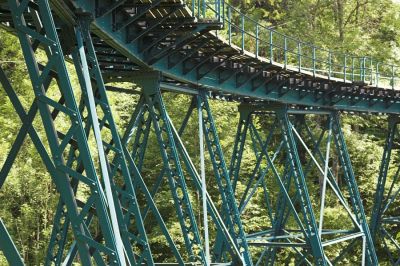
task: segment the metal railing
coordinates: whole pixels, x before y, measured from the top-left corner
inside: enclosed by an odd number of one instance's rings
[[[264,59],[272,63],[280,65],[284,68],[294,70],[316,76],[320,75],[329,79],[333,79],[344,82],[358,82],[381,88],[396,89],[400,89],[400,67],[392,64],[386,64],[367,56],[361,57],[347,54],[335,51],[328,50],[286,35],[259,23],[253,19],[247,16],[231,5],[222,0],[187,0],[191,9],[193,15],[200,21],[218,21],[223,25],[222,29],[216,32],[217,37],[225,39],[231,45],[237,46],[244,53],[250,54],[256,58]]]

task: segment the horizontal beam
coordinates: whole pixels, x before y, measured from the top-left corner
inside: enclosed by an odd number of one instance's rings
[[[310,246],[305,243],[294,243],[276,242],[248,242],[249,247],[250,246],[265,247],[281,247],[279,248],[286,247],[293,247],[310,248],[308,247]]]

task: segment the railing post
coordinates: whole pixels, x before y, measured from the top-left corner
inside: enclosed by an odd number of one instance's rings
[[[331,79],[332,69],[332,53],[329,49],[329,57],[328,55],[329,66],[328,79]]]
[[[243,53],[245,49],[245,23],[244,16],[245,15],[241,14],[241,38],[242,36],[241,47]]]
[[[366,57],[363,57],[362,62],[362,82],[365,83],[366,77],[366,66],[365,68],[366,62]]]
[[[231,15],[232,10],[231,12],[231,8],[232,7],[228,6],[228,36],[229,34],[228,39],[229,45],[231,45],[232,41],[232,23],[231,19],[232,13]]]
[[[225,28],[225,2],[224,0],[220,0],[222,1],[222,17],[220,14],[220,22],[222,19],[223,28]],[[221,2],[220,4],[220,12],[221,10]]]
[[[392,75],[391,80],[392,86],[392,90],[394,90],[394,87],[395,83],[394,85],[395,80],[394,73],[394,65],[392,65]]]
[[[200,4],[201,6],[200,1],[202,0],[194,0],[192,1],[197,1],[197,18],[200,19],[200,13],[201,8]]]
[[[380,86],[379,85],[379,81],[380,77],[379,67],[380,63],[378,62],[377,61],[376,68],[376,87]]]
[[[258,58],[259,54],[259,24],[256,24],[256,51],[255,55],[256,53],[256,58]]]
[[[301,52],[302,54],[301,48],[301,44],[302,43],[298,42],[298,66],[299,72],[301,72],[302,60],[302,56]]]
[[[344,58],[344,69],[343,67],[344,71],[343,69],[344,73],[344,82],[346,82],[347,76],[347,56],[345,53]]]
[[[352,57],[352,75],[351,73],[352,82],[354,82],[354,57]]]
[[[270,37],[269,41],[270,55],[270,62],[272,65],[273,61],[273,32],[274,31],[270,30]]]
[[[202,14],[204,20],[206,16],[206,0],[202,0]]]
[[[285,35],[284,40],[284,67],[286,70],[287,66],[287,38]]]
[[[312,55],[312,60],[313,68],[312,66],[313,70],[313,75],[315,78],[316,72],[316,50],[315,46],[313,46]]]
[[[370,58],[370,83],[372,86],[373,82],[373,60],[371,56]]]
[[[220,20],[220,7],[219,9],[220,5],[220,0],[216,0],[215,2],[215,6],[216,18],[219,22]]]

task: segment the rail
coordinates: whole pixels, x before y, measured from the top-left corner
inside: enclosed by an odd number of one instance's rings
[[[366,55],[362,57],[325,49],[289,36],[264,25],[247,16],[231,5],[223,0],[216,0],[212,1],[204,0],[186,0],[194,16],[200,21],[219,21],[224,26],[215,33],[220,38],[226,40],[230,45],[238,47],[242,52],[253,56],[261,60],[265,60],[271,63],[282,66],[282,68],[328,79],[346,83],[352,82],[359,83],[375,87],[395,90],[400,88],[400,67],[393,64],[384,63]]]

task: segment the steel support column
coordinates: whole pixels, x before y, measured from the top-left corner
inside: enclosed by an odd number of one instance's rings
[[[352,166],[350,158],[344,138],[344,136],[341,127],[339,112],[335,112],[332,114],[333,124],[332,130],[333,134],[333,138],[335,142],[336,148],[343,172],[344,180],[347,186],[348,191],[353,210],[356,220],[361,227],[362,232],[364,235],[366,254],[364,254],[369,265],[377,265],[378,261],[376,255],[369,228],[367,222],[359,192]]]
[[[397,213],[396,203],[398,200],[400,190],[397,186],[399,180],[400,166],[396,166],[395,163],[396,159],[392,158],[397,148],[395,142],[399,137],[398,127],[400,120],[398,116],[392,115],[388,117],[388,130],[385,143],[384,150],[377,182],[377,187],[375,193],[373,209],[371,217],[371,235],[377,249],[379,250],[383,249],[383,255],[384,253],[393,265],[398,265],[400,262],[400,244],[396,236],[399,231],[398,226],[400,223]],[[390,168],[397,168],[394,174],[390,172]]]
[[[193,210],[188,193],[187,186],[184,177],[173,135],[161,94],[160,87],[161,77],[159,72],[148,72],[133,80],[142,87],[143,101],[135,108],[140,109],[145,106],[149,115],[150,115],[160,149],[160,151],[166,171],[166,175],[174,201],[174,205],[176,210],[184,239],[186,249],[192,262],[198,261],[205,262],[205,258],[200,239],[200,236]],[[137,112],[139,116],[143,116],[143,112]]]
[[[218,186],[222,202],[224,218],[228,225],[232,237],[242,253],[243,257],[242,263],[248,265],[252,265],[252,262],[240,217],[238,208],[235,201],[234,193],[230,178],[227,169],[223,152],[219,140],[215,124],[206,94],[202,90],[198,98],[198,104],[203,113],[203,124],[206,142],[213,166],[214,173]],[[214,250],[215,256],[221,256],[226,249],[225,244],[217,238],[217,242]]]
[[[287,107],[275,111],[280,124],[283,140],[285,143],[290,169],[299,199],[301,207],[301,211],[303,216],[305,229],[307,234],[306,241],[310,246],[314,261],[316,265],[326,265],[326,263],[320,238],[318,234],[318,230],[306,183],[302,167],[297,149],[297,145],[294,138],[292,125],[289,120]]]
[[[259,115],[275,117],[276,121],[272,123],[265,143],[261,138],[250,117],[249,129],[256,160],[254,169],[249,178],[240,176],[239,181],[248,184],[241,198],[240,211],[244,211],[246,206],[256,192],[257,188],[262,185],[271,169],[279,188],[274,209],[268,193],[268,186],[264,188],[265,206],[272,225],[271,229],[257,233],[249,234],[247,238],[249,245],[266,247],[258,259],[257,265],[264,263],[273,265],[276,260],[276,252],[278,247],[292,247],[297,255],[296,263],[310,263],[307,258],[312,258],[315,264],[328,264],[335,263],[343,258],[343,254],[354,248],[354,242],[358,239],[362,247],[362,260],[371,265],[377,264],[375,252],[370,235],[348,153],[340,126],[339,113],[327,111],[294,111],[280,105],[242,104],[239,110],[244,110],[252,116]],[[311,202],[307,187],[312,183],[305,181],[311,173],[312,166],[316,166],[319,172],[324,178],[328,187],[338,199],[348,213],[353,223],[354,229],[348,233],[325,229],[315,218],[316,208]],[[339,159],[348,196],[344,196],[328,164],[329,157],[325,159],[320,146],[325,134],[332,127],[332,138],[335,143],[335,151]],[[305,120],[306,114],[322,115],[327,117],[326,126],[322,127],[317,139]],[[324,247],[344,241],[351,241],[348,246],[336,258],[328,258],[325,253]],[[301,230],[287,228],[288,218],[292,216]],[[280,136],[282,142],[272,145],[270,141],[273,134],[275,139]],[[267,165],[260,171],[261,158],[267,159]],[[280,174],[278,170],[278,164],[284,166]],[[299,151],[299,147],[303,148],[301,161]],[[325,236],[340,234],[333,239]],[[284,148],[285,156],[282,158],[282,143]],[[296,118],[294,123],[290,122],[290,117]],[[329,135],[326,150],[330,146]],[[240,137],[242,144],[246,137]],[[238,134],[242,134],[242,130],[238,130]],[[272,150],[275,154],[270,158]],[[233,153],[233,160],[237,158]],[[238,129],[242,128],[241,122]],[[320,204],[325,204],[323,199]],[[293,243],[290,239],[297,240]]]
[[[55,27],[49,4],[46,0],[34,2],[26,1],[19,2],[10,0],[9,4],[14,23],[27,65],[35,94],[38,107],[44,126],[51,153],[51,158],[56,168],[52,177],[61,196],[67,207],[68,215],[72,225],[72,230],[76,240],[81,262],[86,265],[92,264],[89,248],[94,248],[105,256],[94,256],[94,261],[112,264],[122,264],[117,254],[115,235],[110,225],[110,221],[106,207],[105,199],[101,194],[102,186],[95,170],[82,124],[82,118],[75,100],[60,44]],[[76,140],[76,149],[85,171],[85,175],[80,174],[66,165],[64,151]],[[104,242],[99,242],[92,234],[85,221],[86,213],[93,207],[99,220],[100,231],[103,236]],[[70,183],[70,178],[79,180],[88,190],[89,196],[82,209],[78,209],[77,201]],[[57,75],[59,94],[63,96],[63,102],[56,101],[46,94],[44,81],[49,77]],[[40,72],[37,61],[37,54],[35,54],[33,45],[37,46],[36,42],[40,44],[46,52],[47,59],[44,67]],[[68,127],[66,131],[61,128],[50,112],[50,107],[65,116],[64,127]],[[30,19],[38,21],[36,29],[27,26],[26,21]]]
[[[236,187],[239,176],[239,172],[241,164],[244,147],[246,137],[251,117],[250,116],[251,113],[246,110],[239,110],[240,115],[239,122],[236,135],[235,140],[232,156],[230,163],[229,171],[230,177],[232,181],[232,187],[234,192],[236,191]]]

